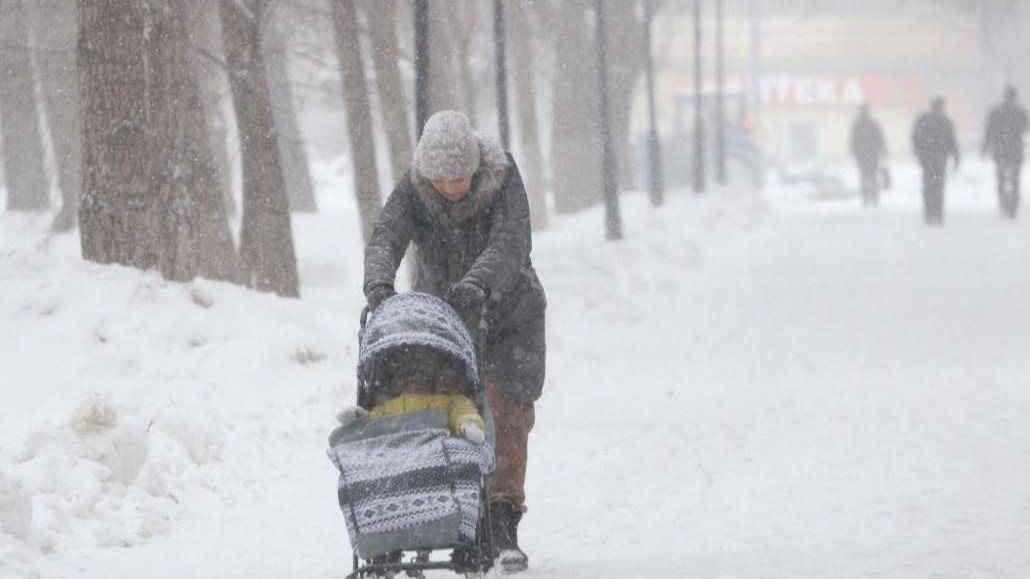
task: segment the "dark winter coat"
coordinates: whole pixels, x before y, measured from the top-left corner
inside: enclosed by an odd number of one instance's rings
[[[451,203],[437,193],[430,182],[413,168],[399,181],[382,210],[365,251],[365,293],[378,285],[393,285],[396,272],[409,244],[413,241],[417,248],[416,290],[441,297],[454,284],[463,280],[472,281],[487,290],[489,329],[484,369],[487,378],[509,396],[521,402],[535,401],[539,396],[543,385],[545,362],[544,317],[546,298],[530,259],[531,235],[527,194],[514,159],[491,140],[480,138],[480,168],[474,173],[470,193],[459,202]]]
[[[886,142],[879,124],[870,117],[862,116],[857,119],[852,128],[850,140],[850,149],[859,166],[865,169],[875,170],[881,159],[887,156]]]
[[[926,168],[943,169],[946,165],[948,157],[953,157],[958,161],[960,154],[954,124],[946,115],[930,111],[919,116],[915,124],[912,135],[913,149],[922,166]]]
[[[983,149],[984,154],[990,153],[996,162],[1022,162],[1024,157],[1024,136],[1028,129],[1028,118],[1026,110],[1014,102],[998,105],[989,114],[986,126]]]

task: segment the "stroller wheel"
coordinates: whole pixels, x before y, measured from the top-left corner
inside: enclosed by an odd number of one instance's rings
[[[397,574],[394,572],[378,570],[368,570],[362,572],[355,576],[355,579],[395,579]]]
[[[372,558],[369,562],[374,565],[384,565],[400,563],[402,560],[403,553],[399,551]],[[374,570],[366,573],[360,579],[395,579],[399,573],[394,571],[378,570]]]
[[[413,561],[414,563],[421,564],[428,564],[430,561],[431,550],[418,550]],[[405,571],[407,576],[413,579],[425,579],[424,572],[420,569],[418,569]]]

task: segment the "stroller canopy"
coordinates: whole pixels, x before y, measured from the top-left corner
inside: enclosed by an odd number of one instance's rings
[[[358,380],[367,380],[378,358],[391,349],[404,346],[425,346],[447,353],[464,364],[468,378],[478,389],[479,379],[473,342],[460,316],[445,301],[425,293],[410,292],[394,296],[384,301],[368,317],[361,336],[358,369]]]

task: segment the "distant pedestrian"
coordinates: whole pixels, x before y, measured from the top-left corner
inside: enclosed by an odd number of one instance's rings
[[[960,166],[960,153],[953,122],[945,113],[945,100],[938,97],[931,100],[931,110],[922,114],[917,118],[912,134],[913,149],[922,168],[923,180],[924,214],[927,225],[942,225],[944,213],[944,193],[948,159],[953,157],[955,171]]]
[[[850,150],[856,161],[860,174],[860,185],[863,204],[867,206],[876,206],[879,201],[881,162],[887,158],[887,151],[886,142],[879,123],[872,118],[870,108],[867,104],[861,108],[859,114],[852,127],[850,137]]]
[[[1005,90],[1003,103],[993,108],[987,119],[982,152],[984,157],[990,154],[996,165],[997,188],[1002,216],[1012,219],[1017,217],[1020,200],[1020,175],[1024,157],[1024,135],[1028,129],[1028,116],[1026,111],[1018,102],[1018,94],[1015,88],[1011,86]]]

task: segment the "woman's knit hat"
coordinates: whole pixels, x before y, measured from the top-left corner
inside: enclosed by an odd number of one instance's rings
[[[435,113],[427,121],[415,150],[413,167],[420,176],[432,180],[456,180],[468,177],[475,173],[480,163],[480,152],[479,141],[471,127],[471,123],[466,115],[457,111],[448,110]]]

